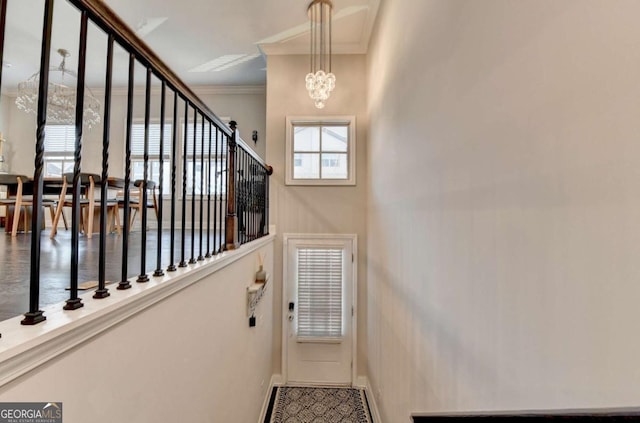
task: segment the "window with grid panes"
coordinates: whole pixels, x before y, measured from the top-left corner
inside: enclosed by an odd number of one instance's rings
[[[341,117],[303,118],[287,117],[287,169],[286,182],[290,185],[355,185],[355,117],[351,116]]]

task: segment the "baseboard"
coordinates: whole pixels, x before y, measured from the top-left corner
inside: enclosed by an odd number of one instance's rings
[[[271,380],[271,386],[280,386],[284,385],[284,383],[283,376],[280,374],[273,374]]]
[[[369,380],[367,376],[358,376],[354,385],[356,387],[365,389],[366,396],[371,414],[374,423],[380,423],[382,422],[375,399],[374,392]]]
[[[368,378],[365,376],[358,376],[355,381],[354,383],[354,387],[366,389],[368,381]]]
[[[263,423],[266,415],[267,409],[268,409],[271,396],[274,386],[282,386],[282,375],[278,374],[274,374],[270,379],[269,386],[266,393],[261,410],[259,418],[258,423]]]

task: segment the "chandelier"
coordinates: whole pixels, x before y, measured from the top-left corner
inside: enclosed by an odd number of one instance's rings
[[[49,78],[47,104],[47,123],[75,125],[75,115],[77,74],[66,68],[66,58],[71,55],[67,50],[63,49],[56,50],[62,58],[61,62],[58,66],[49,68]],[[18,108],[28,113],[37,114],[37,103],[40,74],[36,72],[26,80],[18,84],[18,94],[15,102]],[[90,89],[86,86],[85,91],[83,122],[90,129],[101,121],[99,100],[94,96]]]
[[[315,0],[308,6],[308,13],[310,20],[310,72],[306,77],[306,87],[317,108],[321,109],[325,107],[325,102],[329,97],[335,87],[336,77],[331,71],[331,63],[332,49],[331,45],[332,31],[331,20],[332,8],[332,4],[330,0]]]

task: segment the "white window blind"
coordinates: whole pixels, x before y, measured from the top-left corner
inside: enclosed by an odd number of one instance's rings
[[[45,153],[62,153],[73,154],[74,152],[75,136],[75,126],[71,125],[46,125],[45,130],[45,140],[44,145]]]
[[[60,177],[64,173],[68,173],[73,171],[74,163],[75,135],[75,125],[46,125],[45,129],[44,152],[43,158],[44,162],[44,176],[49,177]]]
[[[145,124],[132,124],[131,141],[131,152],[132,156],[144,156],[144,150]],[[152,157],[159,157],[160,151],[160,123],[149,124],[149,143],[148,154]],[[164,159],[170,157],[172,144],[172,125],[165,123],[164,129],[163,150]]]
[[[298,303],[297,336],[302,337],[314,337],[333,338],[342,337],[343,333],[342,328],[343,277],[343,248],[313,248],[298,248],[297,253]]]

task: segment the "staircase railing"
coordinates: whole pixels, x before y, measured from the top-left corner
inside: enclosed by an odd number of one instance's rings
[[[158,227],[156,266],[152,278],[198,262],[217,254],[268,234],[268,185],[271,168],[240,139],[234,122],[228,126],[107,6],[100,0],[55,0],[69,2],[80,11],[79,46],[75,111],[75,135],[72,198],[70,295],[63,308],[71,311],[84,305],[78,294],[79,232],[81,205],[81,174],[82,164],[84,91],[86,72],[88,26],[92,23],[104,31],[107,37],[102,146],[101,181],[108,181],[111,175],[110,164],[111,135],[110,131],[114,52],[114,45],[118,45],[128,54],[127,111],[125,150],[121,279],[116,288],[122,290],[130,288],[128,254],[130,246],[130,211],[132,183],[132,144],[133,108],[136,64],[145,68],[144,93],[145,100],[143,178],[139,186],[142,204],[149,202],[149,155],[151,88],[152,77],[160,81],[160,170],[164,165],[165,126],[168,112],[172,117],[170,168],[170,193],[168,199],[163,197],[163,171],[159,172]],[[40,273],[45,133],[47,118],[48,79],[53,25],[54,0],[45,0],[40,59],[36,127],[34,140],[33,205],[31,228],[31,252],[29,305],[21,324],[32,325],[47,319],[40,307]],[[92,298],[99,299],[110,296],[105,282],[107,201],[100,203],[100,226],[98,286]],[[142,228],[139,283],[148,282],[146,248],[147,207],[141,207]],[[168,262],[162,262],[163,206],[165,200],[170,201],[169,213],[170,255]],[[0,0],[0,62],[4,53],[7,2],[20,0]],[[178,128],[179,109],[184,109],[184,139],[179,139]],[[177,227],[177,204],[181,198],[181,226]],[[192,140],[187,139],[187,125],[193,124]],[[177,173],[179,156],[182,152],[182,176]],[[102,198],[106,198],[107,183],[101,183]],[[173,101],[166,101],[173,92]],[[186,174],[191,165],[192,175]],[[193,151],[186,151],[190,143]],[[190,211],[186,208],[190,199]]]

